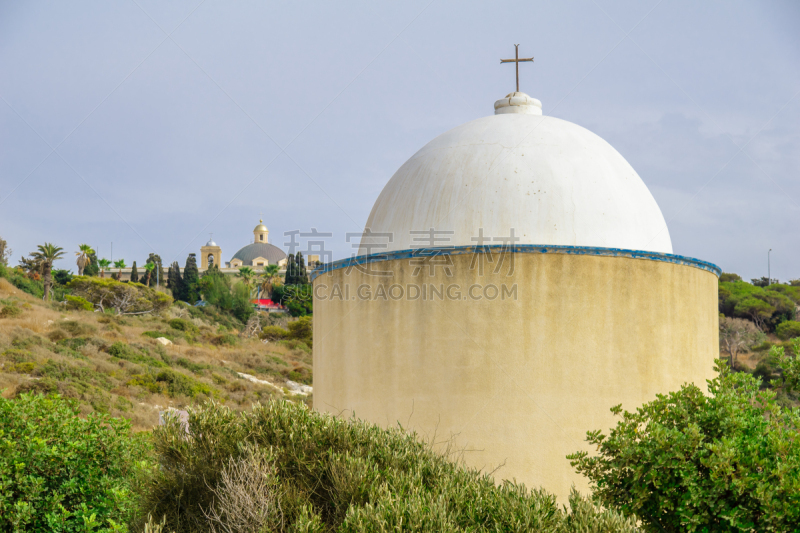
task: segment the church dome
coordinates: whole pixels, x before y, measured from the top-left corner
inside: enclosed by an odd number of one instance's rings
[[[266,232],[268,231],[267,227],[263,224],[263,220],[260,220],[258,225],[254,228],[253,232]]]
[[[258,258],[263,258],[268,260],[270,264],[276,264],[287,257],[284,251],[272,244],[256,242],[248,245],[237,251],[232,258],[232,260],[237,259],[241,260],[246,265],[252,265],[252,261]]]
[[[611,145],[589,130],[561,119],[541,115],[541,102],[523,93],[513,93],[495,103],[495,115],[474,120],[448,131],[429,142],[400,167],[381,192],[370,213],[365,231],[394,234],[386,248],[386,237],[363,237],[359,254],[380,253],[423,247],[444,246],[475,246],[478,235],[483,235],[483,244],[499,244],[513,232],[518,244],[575,246],[629,249],[672,254],[672,245],[663,215],[647,187],[632,167]],[[418,232],[429,233],[432,227],[436,232],[435,240]],[[370,242],[383,244],[381,248],[364,246]]]

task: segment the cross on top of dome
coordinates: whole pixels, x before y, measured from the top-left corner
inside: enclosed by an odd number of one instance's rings
[[[519,44],[515,44],[515,59],[500,59],[501,63],[515,63],[516,71],[516,92],[520,92],[519,85],[519,62],[534,62],[534,57],[526,58],[519,58],[518,50]]]

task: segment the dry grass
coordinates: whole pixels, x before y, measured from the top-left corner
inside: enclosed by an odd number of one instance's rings
[[[189,316],[187,310],[174,306],[161,316],[120,317],[82,311],[70,311],[55,303],[46,303],[19,290],[0,277],[0,307],[13,306],[23,311],[17,316],[0,319],[0,391],[4,397],[13,397],[28,391],[51,393],[55,392],[79,401],[83,412],[100,411],[131,419],[136,429],[148,429],[158,423],[158,412],[168,407],[180,408],[213,397],[236,409],[248,408],[251,404],[280,394],[274,388],[244,380],[236,373],[243,372],[283,387],[287,379],[311,384],[311,355],[305,351],[274,343],[265,344],[257,339],[238,339],[234,346],[212,344],[223,335],[237,335],[238,331],[229,331],[202,318]],[[195,326],[196,330],[188,333],[170,328],[169,320],[180,317]],[[173,339],[174,344],[164,347],[144,332],[153,332]],[[131,349],[116,357],[108,352],[115,343],[122,343]]]

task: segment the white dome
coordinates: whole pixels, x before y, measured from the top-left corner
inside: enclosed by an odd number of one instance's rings
[[[513,93],[495,104],[496,115],[478,119],[454,128],[431,141],[401,166],[384,188],[373,207],[364,231],[394,234],[392,243],[381,237],[363,237],[359,254],[379,253],[433,246],[474,246],[482,228],[483,244],[504,244],[499,239],[508,238],[513,228],[516,244],[580,246],[629,249],[672,254],[672,245],[663,215],[647,187],[627,161],[606,141],[584,128],[563,120],[541,115],[541,103],[521,93]],[[417,232],[431,229],[438,233],[435,242]],[[369,247],[369,242],[384,243],[383,247]]]

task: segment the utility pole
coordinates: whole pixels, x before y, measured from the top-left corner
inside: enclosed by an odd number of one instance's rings
[[[113,242],[112,240],[110,247],[110,261],[113,262]]]
[[[771,283],[771,272],[770,257],[771,249],[769,249],[768,254],[768,281],[767,285],[768,287]]]

